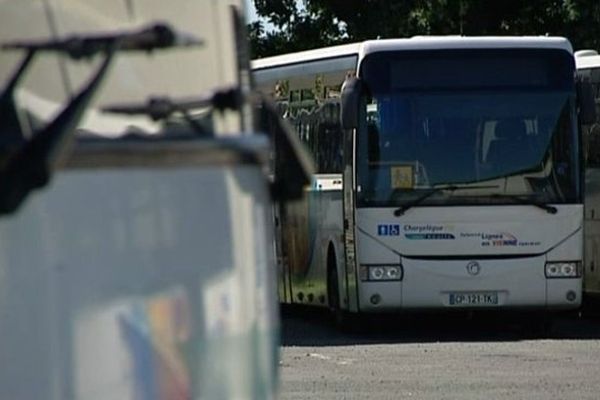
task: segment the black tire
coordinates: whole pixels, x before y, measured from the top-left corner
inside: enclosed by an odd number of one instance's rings
[[[337,329],[346,332],[354,332],[356,327],[355,318],[347,312],[341,309],[340,303],[339,286],[337,270],[337,265],[335,255],[331,247],[328,252],[327,275],[327,285],[328,303],[330,311],[333,317],[333,321]]]

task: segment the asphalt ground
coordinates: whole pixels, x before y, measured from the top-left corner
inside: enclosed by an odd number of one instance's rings
[[[282,311],[280,370],[280,399],[560,399],[600,399],[600,317],[589,312],[582,316],[575,313],[556,315],[551,327],[536,315],[477,313],[383,315],[360,319],[349,331],[339,331],[327,310],[298,307],[284,307]]]

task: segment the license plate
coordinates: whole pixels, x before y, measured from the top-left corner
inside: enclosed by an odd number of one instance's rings
[[[449,293],[449,306],[479,306],[498,305],[498,294],[495,292],[472,292],[468,293]]]

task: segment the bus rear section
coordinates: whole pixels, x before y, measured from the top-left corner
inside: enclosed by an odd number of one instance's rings
[[[581,158],[572,49],[565,38],[420,38],[416,39],[369,42],[363,45],[357,79],[361,92],[352,129],[355,134],[355,237],[357,284],[354,311],[374,312],[407,309],[575,309],[580,306],[582,293],[583,221]]]

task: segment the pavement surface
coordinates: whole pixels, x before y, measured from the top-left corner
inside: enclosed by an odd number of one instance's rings
[[[343,333],[333,325],[330,315],[324,310],[288,307],[282,310],[282,345],[280,359],[280,399],[543,399],[600,399],[600,318],[593,316],[558,316],[549,330],[544,331],[533,329],[538,327],[529,316],[522,317],[490,315],[416,315],[408,316],[388,315],[360,320],[352,333]]]

